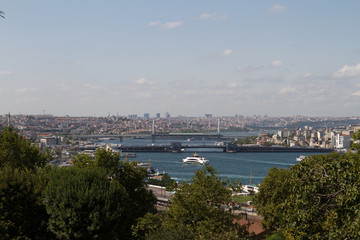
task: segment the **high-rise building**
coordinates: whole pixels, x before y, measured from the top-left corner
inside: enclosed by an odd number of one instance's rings
[[[150,118],[150,114],[148,113],[144,113],[144,118],[149,119]]]
[[[160,118],[160,113],[156,113],[156,118]]]

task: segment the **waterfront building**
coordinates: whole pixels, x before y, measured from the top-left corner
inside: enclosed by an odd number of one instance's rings
[[[350,135],[343,135],[337,134],[336,139],[336,148],[340,149],[341,148],[349,148],[350,146]]]

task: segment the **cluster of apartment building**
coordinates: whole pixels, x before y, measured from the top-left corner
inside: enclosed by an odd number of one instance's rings
[[[323,148],[330,149],[328,148],[339,149],[346,149],[350,147],[352,140],[352,134],[360,129],[360,125],[353,126],[349,125],[350,126],[334,128],[316,129],[312,127],[306,126],[304,128],[294,129],[295,130],[286,129],[278,130],[276,134],[264,133],[259,133],[257,140],[257,144],[263,144],[270,143],[288,146],[291,147],[302,147]]]

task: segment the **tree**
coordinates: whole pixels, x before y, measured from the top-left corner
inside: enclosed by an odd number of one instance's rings
[[[46,184],[46,179],[42,173],[33,171],[16,169],[5,167],[0,170],[0,239],[51,239],[55,237],[47,230],[47,222],[48,216],[45,207],[42,202],[42,192]]]
[[[93,161],[90,156],[84,153],[80,153],[76,155],[72,160],[74,167],[79,168],[94,167],[95,165],[94,159]]]
[[[2,11],[0,11],[0,17],[4,18],[5,20],[5,13]]]
[[[104,169],[96,168],[54,168],[49,173],[49,182],[44,192],[44,201],[47,211],[50,216],[49,221],[49,229],[55,234],[58,239],[113,239],[123,234],[126,230],[122,224],[122,220],[124,217],[126,204],[129,199],[125,189],[118,181],[113,181],[109,179]]]
[[[136,166],[136,162],[122,161],[121,160],[120,165],[114,175],[113,179],[119,182],[125,189],[128,194],[129,200],[126,205],[126,216],[123,220],[124,227],[126,227],[127,231],[127,236],[123,235],[123,239],[127,238],[131,238],[132,234],[131,231],[132,225],[136,224],[136,221],[147,213],[155,213],[156,211],[155,206],[157,199],[152,192],[146,188],[146,181],[147,173],[145,169]]]
[[[90,155],[83,153],[78,154],[77,156],[73,158],[73,163],[75,167],[83,168],[86,167],[99,167],[105,169],[108,173],[110,175],[114,174],[118,169],[121,165],[120,156],[120,154],[113,151],[109,149],[109,150],[102,148],[98,148],[95,153],[95,158],[92,159]]]
[[[360,187],[360,153],[355,153],[339,154],[338,152],[324,155],[312,155],[290,169],[282,184],[279,177],[275,174],[268,174],[264,180],[265,183],[276,182],[275,188],[269,184],[264,186],[260,185],[260,195],[256,199],[255,203],[265,220],[272,219],[276,219],[277,223],[268,220],[268,224],[273,223],[273,227],[278,227],[284,234],[287,239],[360,239],[360,194],[358,190]],[[287,194],[276,194],[285,189]],[[270,203],[267,204],[260,199],[268,200]],[[275,208],[272,203],[279,205]],[[275,191],[275,195],[269,192]]]
[[[210,239],[222,239],[222,236],[227,236],[229,240],[233,237],[239,239],[239,237],[244,236],[245,230],[241,226],[234,222],[235,216],[226,207],[231,198],[231,191],[227,186],[227,182],[222,181],[215,171],[211,166],[207,166],[202,170],[196,171],[195,175],[190,182],[186,181],[177,188],[176,192],[171,200],[172,204],[169,209],[165,214],[161,226],[155,231],[149,231],[148,236],[164,236],[160,239],[166,239],[166,232],[176,232],[179,227],[186,229],[181,232],[188,232],[191,238]]]
[[[282,226],[281,221],[285,214],[282,203],[288,196],[290,192],[290,188],[286,183],[290,176],[290,170],[286,169],[278,169],[274,167],[269,170],[269,171],[259,187],[259,193],[255,195],[253,200],[257,210],[260,215],[264,216],[262,224],[265,228],[272,229],[280,228]]]
[[[357,130],[359,131],[353,133],[353,136],[354,142],[351,147],[352,147],[352,149],[359,151],[360,151],[360,130]]]
[[[18,135],[18,133],[10,127],[6,127],[1,131],[0,136],[0,168],[6,166],[10,166],[11,168],[34,169],[45,166],[48,160],[38,147],[33,145],[22,136]]]
[[[151,191],[146,189],[146,181],[147,173],[145,169],[137,167],[136,162],[121,161],[118,153],[116,153],[110,150],[98,149],[95,155],[95,159],[93,160],[87,155],[83,154],[79,154],[73,161],[76,168],[96,168],[103,169],[106,173],[108,177],[117,182],[124,187],[128,197],[128,200],[124,206],[125,211],[121,219],[123,228],[127,230],[122,231],[122,239],[126,239],[131,238],[131,228],[136,222],[138,218],[142,217],[149,212],[155,212],[156,210],[154,206],[157,200]]]
[[[111,150],[111,149],[98,148],[95,154],[95,165],[96,167],[100,167],[106,169],[110,175],[115,173],[119,168],[121,165],[120,158],[120,154]]]

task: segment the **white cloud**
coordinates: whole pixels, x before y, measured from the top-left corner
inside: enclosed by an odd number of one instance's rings
[[[159,21],[151,21],[151,22],[147,24],[150,27],[158,27],[164,29],[173,29],[179,27],[183,25],[183,22],[182,21],[178,21],[170,22],[163,23]]]
[[[344,66],[333,74],[332,76],[335,78],[349,78],[356,77],[360,76],[360,63],[355,66],[351,66],[347,65]]]
[[[156,83],[153,81],[151,81],[143,77],[140,78],[136,80],[135,81],[136,84],[141,85],[153,85]]]
[[[228,56],[232,54],[233,50],[231,49],[227,49],[223,51],[220,55],[221,56]]]
[[[283,61],[279,60],[275,60],[270,63],[271,67],[282,67],[284,65]]]
[[[183,22],[181,21],[177,21],[175,22],[168,22],[163,24],[162,27],[162,28],[167,29],[171,29],[179,27],[183,25]]]
[[[149,25],[151,27],[160,25],[162,23],[159,21],[150,21],[152,22],[148,23],[148,27]]]
[[[287,10],[287,9],[286,7],[281,5],[276,4],[272,6],[269,10],[269,12],[274,13],[282,12]]]
[[[11,75],[12,73],[12,71],[10,70],[3,70],[5,71],[0,71],[0,76]]]
[[[358,91],[351,94],[351,95],[355,96],[359,96],[360,98],[360,91]]]
[[[312,76],[312,73],[306,73],[302,75],[304,76],[302,77],[307,78]]]
[[[217,13],[202,13],[199,18],[201,20],[206,20],[219,21],[223,21],[227,20],[227,14],[226,14],[219,16],[218,17]]]
[[[296,89],[292,87],[285,87],[280,90],[280,94],[284,94],[297,92],[296,91]]]
[[[78,65],[82,65],[84,63],[80,60],[78,60],[73,64]]]

